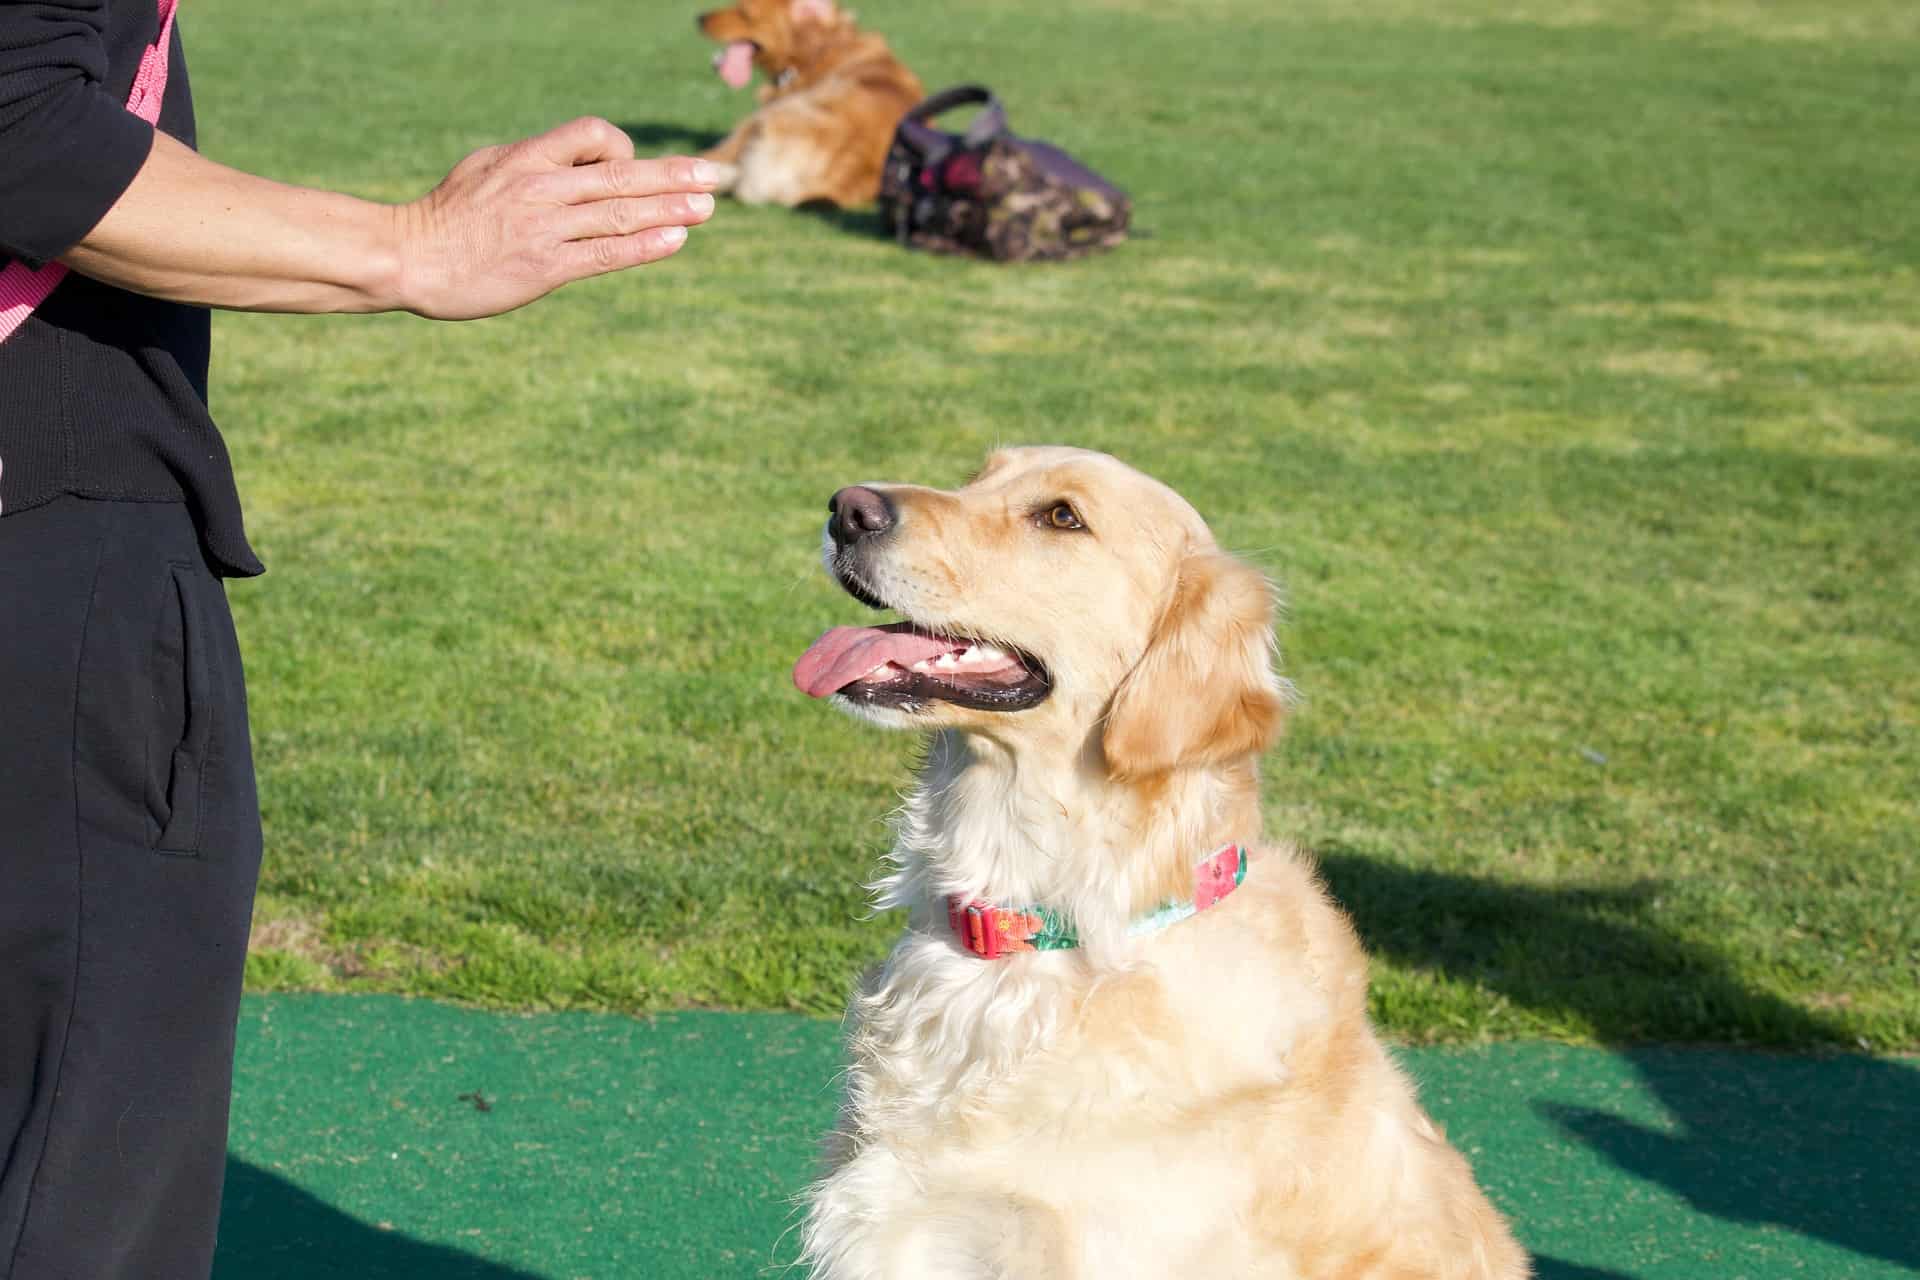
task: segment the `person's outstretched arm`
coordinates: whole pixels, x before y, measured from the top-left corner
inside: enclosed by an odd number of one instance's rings
[[[36,266],[56,258],[81,273],[141,293],[217,307],[307,312],[405,309],[441,318],[470,318],[513,309],[573,279],[667,257],[684,241],[684,229],[709,217],[711,183],[690,158],[636,161],[629,137],[604,120],[580,119],[536,138],[476,152],[424,199],[396,207],[265,181],[212,162],[132,114],[105,92],[107,0],[0,0],[0,253]]]
[[[78,273],[139,293],[220,308],[289,312],[361,312],[405,310],[440,319],[476,318],[513,310],[572,280],[664,259],[685,243],[686,228],[705,221],[713,209],[709,165],[690,157],[635,160],[630,137],[607,121],[587,117],[518,143],[483,149],[461,161],[433,193],[398,207],[269,181],[219,165],[157,130],[145,163],[106,215],[60,259]]]

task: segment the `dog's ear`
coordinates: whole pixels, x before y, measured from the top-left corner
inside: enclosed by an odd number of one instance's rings
[[[1278,737],[1288,704],[1287,688],[1274,671],[1272,630],[1273,590],[1253,568],[1223,553],[1212,550],[1190,554],[1182,564],[1175,590],[1145,653],[1115,692],[1104,727],[1102,744],[1109,771],[1116,778],[1140,777],[1188,766],[1216,764],[1259,753]]]
[[[797,22],[814,22],[825,23],[832,20],[836,12],[833,0],[790,0],[790,17]]]

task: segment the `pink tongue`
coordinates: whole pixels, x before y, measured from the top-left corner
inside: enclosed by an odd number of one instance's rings
[[[841,626],[828,630],[797,660],[793,673],[794,684],[803,692],[815,698],[830,696],[882,664],[893,663],[905,668],[964,646],[953,639],[917,633],[904,623],[882,628]]]
[[[731,42],[715,57],[714,68],[728,86],[737,90],[745,87],[751,79],[755,45],[751,41],[740,40]]]

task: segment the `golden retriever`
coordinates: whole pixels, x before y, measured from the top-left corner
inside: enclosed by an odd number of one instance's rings
[[[867,484],[836,493],[824,547],[828,570],[856,600],[901,613],[904,624],[831,629],[795,665],[798,687],[882,725],[932,732],[877,899],[908,911],[906,932],[854,996],[849,1015],[850,1072],[824,1175],[809,1193],[803,1252],[819,1280],[1086,1280],[1127,1277],[1157,1280],[1518,1280],[1530,1264],[1368,1024],[1366,960],[1353,930],[1294,848],[1260,839],[1257,761],[1283,725],[1290,689],[1273,671],[1272,592],[1259,573],[1220,550],[1198,513],[1170,489],[1103,454],[1049,446],[998,451],[961,490]]]
[[[821,200],[845,207],[868,203],[878,196],[885,159],[897,122],[925,96],[920,81],[893,55],[883,37],[862,30],[830,0],[741,0],[734,7],[702,14],[697,23],[707,36],[724,44],[713,65],[730,87],[745,88],[757,66],[771,81],[759,91],[760,107],[703,156],[724,166],[720,189],[747,203],[793,206]]]

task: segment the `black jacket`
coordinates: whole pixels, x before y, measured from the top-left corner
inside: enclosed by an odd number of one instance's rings
[[[224,574],[247,577],[262,570],[246,539],[229,457],[206,406],[210,321],[204,309],[149,299],[70,274],[19,330],[0,345],[0,518],[68,494],[110,500],[187,502],[210,560]],[[157,36],[160,24],[156,0],[0,0],[0,263],[15,257],[37,267],[83,239],[125,191],[151,150],[152,129],[124,108],[143,51]],[[159,128],[189,145],[195,141],[192,101],[176,22]]]

